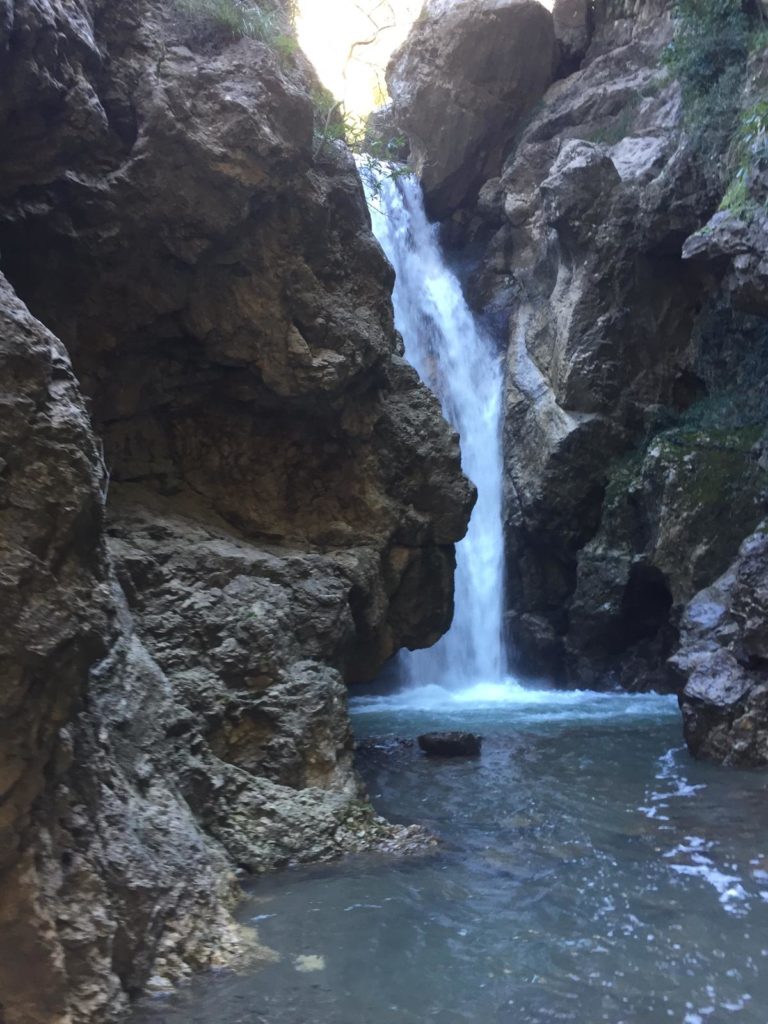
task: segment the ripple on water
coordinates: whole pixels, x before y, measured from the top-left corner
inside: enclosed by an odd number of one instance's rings
[[[664,697],[534,690],[524,692],[513,682],[475,690],[472,698],[430,686],[393,697],[364,694],[352,700],[354,724],[360,736],[391,738],[362,745],[359,764],[378,810],[399,820],[423,822],[444,838],[437,852],[412,859],[358,857],[343,863],[290,871],[259,881],[243,908],[243,920],[258,917],[260,939],[282,958],[249,974],[198,978],[180,995],[146,1006],[134,1019],[149,1024],[424,1024],[432,1019],[449,1024],[551,1024],[655,1024],[667,1020],[680,1024],[765,1024],[768,1001],[768,806],[765,776],[693,763],[681,747],[675,701]],[[486,735],[482,757],[445,762],[423,757],[415,746],[393,742],[392,737],[413,738],[419,730],[460,725]]]

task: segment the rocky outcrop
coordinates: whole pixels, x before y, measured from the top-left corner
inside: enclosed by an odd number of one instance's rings
[[[132,632],[112,575],[104,537],[105,466],[64,347],[25,308],[3,278],[0,282],[0,344],[3,368],[2,465],[2,649],[0,688],[3,812],[0,899],[3,955],[0,964],[0,1000],[4,1021],[27,1024],[104,1019],[123,1005],[127,993],[143,985],[156,958],[173,974],[235,951],[241,944],[226,911],[233,898],[231,870],[223,852],[209,843],[176,790],[174,776],[163,762],[174,746],[165,731],[174,706],[169,684]]]
[[[653,530],[629,529],[634,517],[622,515],[618,538],[609,531],[610,508],[605,502],[609,465],[652,428],[659,409],[681,407],[698,397],[699,378],[691,372],[691,330],[701,299],[701,281],[679,258],[679,246],[712,200],[681,139],[680,102],[676,85],[656,63],[664,39],[657,19],[624,38],[615,20],[596,15],[595,33],[583,68],[550,88],[499,178],[484,187],[474,232],[491,231],[483,274],[474,285],[484,305],[511,311],[505,426],[510,633],[521,669],[598,685],[611,675],[638,678],[634,645],[647,642],[667,620],[669,586],[648,547]],[[657,607],[650,615],[639,608],[648,600]]]
[[[765,379],[764,322],[734,313],[717,289],[716,274],[702,263],[680,258],[684,240],[720,200],[718,185],[706,176],[682,121],[677,86],[655,60],[670,24],[662,11],[645,24],[638,19],[629,35],[614,22],[600,23],[600,12],[583,69],[551,88],[499,181],[485,186],[481,212],[495,227],[485,273],[476,283],[485,302],[512,309],[505,444],[509,476],[508,509],[510,632],[522,669],[588,684],[672,688],[679,684],[665,662],[675,650],[679,615],[694,593],[726,568],[742,540],[761,518],[764,477],[752,448],[761,437],[762,399],[754,381]],[[751,387],[752,402],[736,397]]]
[[[3,283],[3,587],[2,751],[4,792],[0,1014],[8,1024],[106,1021],[154,976],[157,986],[198,966],[258,951],[228,918],[236,868],[253,871],[356,849],[419,841],[375,818],[363,802],[352,767],[344,682],[370,677],[397,647],[431,644],[451,621],[453,546],[466,527],[473,492],[460,473],[457,441],[402,356],[390,305],[392,273],[373,239],[354,165],[342,148],[316,144],[312,77],[300,54],[189,17],[187,7],[145,1],[38,4],[21,0],[0,16],[0,256],[12,290]]]
[[[768,546],[764,521],[742,544],[737,555],[722,575],[695,595],[682,616],[679,648],[670,661],[684,688],[679,696],[688,746],[694,755],[742,767],[768,765],[768,683],[765,636],[767,612],[765,588]],[[768,310],[766,247],[768,224],[764,211],[768,189],[768,163],[764,127],[765,92],[768,87],[768,60],[764,51],[753,52],[748,67],[741,122],[733,146],[739,165],[719,211],[685,243],[682,255],[696,265],[703,266],[720,279],[722,290],[731,306],[755,315],[763,326]],[[759,409],[759,439],[751,451],[754,477],[765,485],[766,460],[764,431],[767,384],[763,366],[746,374],[737,398],[743,405]],[[768,333],[764,326],[760,336],[763,344]],[[759,496],[760,506],[765,504],[765,490]],[[749,363],[749,347],[741,355]],[[744,516],[736,517],[741,526]]]
[[[742,104],[741,122],[736,129],[729,161],[734,175],[720,208],[701,229],[686,240],[683,250],[684,258],[709,267],[722,281],[723,288],[734,306],[749,313],[762,316],[768,315],[768,185],[768,146],[765,128],[765,97],[768,92],[768,55],[765,49],[757,49],[749,58]]]
[[[0,362],[2,366],[2,418],[0,422],[2,593],[3,624],[0,675],[2,821],[0,825],[0,914],[4,951],[0,971],[3,1011],[8,1020],[40,1021],[56,1019],[60,995],[55,990],[64,968],[57,950],[49,949],[55,929],[54,916],[45,905],[45,883],[38,873],[35,845],[51,841],[37,832],[36,807],[50,785],[50,772],[59,732],[69,722],[91,664],[104,655],[110,608],[107,561],[103,543],[103,468],[64,348],[25,308],[0,276]],[[6,1007],[7,994],[17,999],[15,1012]]]
[[[534,107],[552,80],[558,53],[551,13],[535,0],[429,0],[402,48],[394,54],[387,71],[387,82],[394,106],[394,119],[410,140],[410,163],[421,178],[429,214],[439,220],[473,199],[484,181],[498,173],[511,141],[522,119]]]
[[[687,743],[693,754],[735,766],[768,766],[768,680],[765,669],[768,662],[768,535],[762,523],[757,531],[743,542],[736,560],[722,576],[695,596],[686,609],[681,626],[681,648],[671,661],[687,681],[680,700]]]

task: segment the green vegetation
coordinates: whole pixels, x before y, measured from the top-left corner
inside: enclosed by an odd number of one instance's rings
[[[677,24],[674,38],[665,55],[665,64],[681,84],[685,117],[691,142],[705,160],[728,149],[736,119],[750,45],[750,22],[739,0],[678,0],[676,11]],[[721,174],[724,169],[720,164],[716,170]]]
[[[689,111],[712,117],[733,103],[743,75],[744,67],[749,48],[749,22],[739,0],[678,0],[676,9],[677,25],[675,36],[666,53],[666,63],[681,83],[684,100]]]
[[[768,481],[768,474],[760,467],[755,446],[765,434],[763,425],[742,426],[737,428],[701,429],[682,425],[676,428],[663,431],[614,462],[609,471],[605,497],[606,508],[614,515],[622,515],[636,503],[638,494],[643,493],[645,501],[652,500],[659,487],[664,487],[667,516],[685,518],[692,537],[699,536],[716,550],[733,551],[746,532],[750,532],[763,516],[759,499]],[[730,515],[723,517],[723,509],[730,509]]]
[[[294,1],[282,7],[276,3],[256,3],[251,0],[174,0],[175,5],[180,12],[187,17],[198,34],[211,33],[221,33],[232,38],[253,38],[267,44],[286,57],[297,50],[297,43],[290,29],[297,13]]]
[[[412,175],[411,171],[398,161],[398,154],[402,151],[406,140],[401,136],[378,140],[369,133],[367,122],[348,113],[341,101],[337,101],[330,91],[322,87],[313,96],[315,107],[315,139],[314,156],[319,158],[329,146],[336,142],[343,142],[358,159],[362,175],[368,173],[372,186],[373,195],[377,195],[380,190],[378,183],[382,178],[393,179]]]
[[[659,407],[646,435],[636,446],[614,460],[609,470],[606,501],[610,507],[625,502],[627,494],[640,485],[645,471],[653,464],[647,459],[653,449],[668,465],[685,462],[693,471],[687,486],[691,503],[716,500],[718,492],[730,486],[746,489],[745,493],[764,487],[768,479],[757,463],[753,446],[766,435],[768,424],[768,381],[765,374],[765,343],[768,339],[768,331],[754,319],[752,335],[747,330],[739,341],[745,348],[738,381],[732,381],[729,387],[700,398],[682,412],[670,407]],[[718,318],[711,323],[710,331],[738,329],[738,325]]]
[[[609,117],[605,117],[589,132],[584,135],[585,140],[608,146],[614,146],[631,134],[644,99],[656,98],[671,82],[671,75],[667,72],[657,72],[639,87],[628,91],[623,106]]]
[[[615,145],[630,134],[640,105],[643,97],[639,91],[633,91],[624,107],[610,120],[601,125],[591,132],[586,140],[598,144],[609,146]]]
[[[640,96],[644,98],[650,98],[658,96],[672,81],[672,77],[667,70],[656,74],[643,85],[639,89]]]
[[[749,219],[760,210],[761,204],[755,195],[754,182],[759,170],[763,169],[768,161],[768,99],[759,99],[742,114],[732,142],[729,157],[729,165],[734,168],[732,180],[721,203],[721,209],[726,210],[743,219]],[[762,196],[762,208],[768,207],[768,197]]]
[[[722,184],[729,183],[720,207],[741,218],[751,218],[760,209],[753,188],[757,172],[768,155],[765,130],[768,125],[768,102],[760,100],[739,116],[738,112],[749,55],[768,45],[768,34],[760,5],[740,0],[678,0],[676,9],[677,25],[674,39],[666,52],[666,64],[681,83],[687,126],[693,142],[704,158],[726,152],[727,160],[718,163]]]
[[[750,53],[756,53],[768,47],[768,28],[763,24],[753,31],[750,36],[749,45]]]

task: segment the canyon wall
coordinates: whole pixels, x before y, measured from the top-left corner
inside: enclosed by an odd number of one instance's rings
[[[505,446],[508,633],[513,669],[528,677],[545,677],[566,684],[680,691],[687,738],[695,753],[737,763],[766,763],[764,661],[755,633],[761,594],[745,592],[758,577],[760,524],[765,514],[768,335],[765,300],[765,150],[750,154],[747,208],[718,214],[738,132],[765,99],[765,48],[758,31],[750,55],[725,67],[719,87],[733,94],[720,119],[698,116],[666,55],[676,32],[672,2],[556,0],[551,18],[554,55],[548,34],[526,35],[530,4],[517,0],[466,0],[453,6],[450,46],[465,55],[460,67],[431,59],[445,47],[446,21],[434,0],[389,70],[394,120],[408,131],[445,237],[465,271],[466,292],[496,328],[506,349]],[[448,91],[459,109],[486,73],[486,47],[516,55],[549,75],[532,93],[516,84],[517,65],[496,64],[506,76],[486,98],[482,135],[503,144],[486,163],[487,143],[470,136],[472,152],[465,154],[463,116],[445,103],[444,135],[431,134],[435,102]],[[720,589],[721,632],[704,629],[690,602],[725,573]],[[728,659],[739,685],[727,686],[717,667]],[[495,104],[507,87],[515,97],[501,117]],[[488,23],[488,37],[462,49]],[[741,754],[733,745],[741,721]],[[716,722],[718,739],[706,740]]]
[[[454,544],[464,533],[474,495],[460,471],[457,439],[403,357],[391,311],[392,272],[371,235],[367,209],[350,155],[316,130],[317,83],[276,12],[281,35],[236,39],[221,22],[190,14],[189,5],[139,0],[1,0],[0,13],[0,358],[3,364],[0,468],[2,585],[0,945],[0,1017],[8,1024],[103,1024],[148,984],[158,989],[200,966],[259,954],[258,943],[231,923],[237,874],[376,846],[396,850],[420,839],[373,816],[354,775],[345,683],[370,678],[398,647],[431,644],[451,622]]]

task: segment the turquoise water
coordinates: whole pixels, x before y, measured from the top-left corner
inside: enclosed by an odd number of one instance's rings
[[[433,1020],[445,1024],[550,1024],[660,1024],[766,1024],[768,1010],[768,775],[734,772],[692,762],[683,748],[675,700],[671,697],[522,690],[511,683],[453,693],[430,687],[390,697],[369,695],[352,700],[361,769],[376,808],[394,820],[423,822],[443,840],[434,852],[403,859],[367,856],[316,868],[289,870],[256,883],[240,911],[280,960],[240,975],[224,972],[197,978],[177,995],[146,1002],[134,1021],[170,1024],[420,1024]],[[444,761],[425,758],[409,740],[426,729],[462,727],[485,735],[482,758]]]

